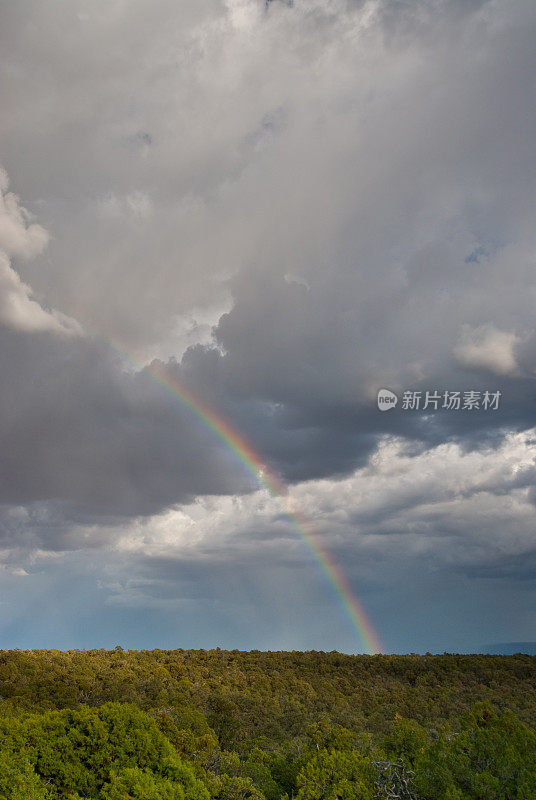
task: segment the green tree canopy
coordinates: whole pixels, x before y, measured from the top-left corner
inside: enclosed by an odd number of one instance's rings
[[[296,800],[373,800],[375,791],[375,780],[376,772],[370,759],[357,752],[352,752],[332,750],[320,750],[307,764],[298,777],[298,784],[299,790],[296,796]]]

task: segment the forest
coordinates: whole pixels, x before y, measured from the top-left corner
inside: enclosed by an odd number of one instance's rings
[[[514,656],[456,655],[346,655],[335,652],[248,652],[215,650],[131,651],[118,647],[113,651],[0,650],[0,798],[8,800],[212,800],[528,800],[536,798],[536,657],[519,654]]]

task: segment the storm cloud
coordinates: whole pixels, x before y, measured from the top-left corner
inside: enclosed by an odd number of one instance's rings
[[[186,607],[197,621],[181,633],[192,644],[227,629],[229,645],[356,647],[344,623],[332,627],[333,601],[279,504],[259,489],[255,476],[191,410],[145,368],[154,360],[233,426],[286,485],[294,503],[303,508],[383,631],[388,649],[470,648],[487,641],[532,640],[534,597],[526,587],[534,565],[536,354],[535,308],[536,104],[535,6],[531,1],[350,0],[211,0],[114,3],[22,0],[0,11],[0,47],[4,71],[0,128],[0,545],[13,598],[18,579],[54,600],[51,578],[74,587],[61,565],[80,575],[92,643],[108,607],[123,619],[133,642],[144,643],[132,620],[162,618],[162,637],[171,637],[171,615]],[[404,410],[403,392],[501,392],[497,410]],[[388,388],[400,397],[397,408],[382,414],[375,405],[378,389]],[[447,620],[440,603],[451,591],[458,597]],[[391,607],[406,608],[398,627],[392,622]],[[84,636],[66,621],[71,645]],[[252,609],[254,623],[238,610],[242,601]],[[290,603],[295,609],[291,622],[281,619]],[[464,623],[463,603],[476,609]]]

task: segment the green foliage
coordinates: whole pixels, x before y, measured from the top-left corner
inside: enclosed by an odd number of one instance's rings
[[[112,770],[123,782],[131,774],[128,770],[138,770],[142,776],[140,785],[149,781],[148,775],[152,774],[155,780],[159,777],[175,785],[174,791],[179,792],[181,800],[208,800],[208,793],[195,775],[192,767],[182,762],[176,751],[157,726],[154,720],[141,710],[129,704],[107,703],[98,709],[82,708],[75,710],[52,711],[29,715],[23,719],[22,724],[15,720],[11,725],[4,723],[2,734],[2,749],[4,754],[12,752],[17,748],[23,748],[31,762],[32,770],[50,789],[53,797],[79,795],[90,798],[97,797],[103,786],[111,781]],[[166,783],[165,792],[169,793],[170,789]]]
[[[124,800],[128,798],[132,800],[185,800],[185,792],[181,785],[168,780],[157,777],[149,770],[144,770],[135,767],[111,772],[110,782],[103,787],[98,800]]]
[[[40,710],[98,706],[110,701],[129,702],[146,711],[170,711],[179,730],[188,729],[196,736],[203,735],[198,726],[201,717],[216,734],[222,748],[245,752],[262,738],[278,744],[303,735],[307,727],[322,720],[354,731],[364,729],[375,734],[387,733],[396,714],[429,728],[432,723],[439,730],[446,721],[454,725],[478,701],[489,701],[501,708],[514,710],[524,722],[536,726],[536,657],[527,656],[350,656],[337,653],[279,653],[207,651],[34,651],[0,651],[0,696],[13,707]]]
[[[27,747],[35,754],[34,768],[44,781],[51,782],[63,792],[78,792],[84,796],[93,796],[108,774],[109,766],[112,762],[112,755],[109,748],[109,739],[106,726],[94,710],[82,709],[75,711],[49,712],[39,716],[33,715],[26,720]]]
[[[155,772],[173,783],[178,784],[183,788],[185,800],[208,800],[209,794],[204,784],[196,775],[193,765],[184,762],[176,753],[165,758],[158,767],[153,768]]]
[[[362,751],[370,748],[370,740],[366,733],[360,731],[350,730],[338,724],[332,724],[325,718],[317,722],[308,726],[305,731],[305,740],[313,752],[322,749],[349,751],[358,749]]]
[[[159,730],[163,733],[179,754],[192,761],[206,768],[213,768],[219,757],[219,743],[214,733],[210,728],[205,718],[198,712],[192,709],[190,713],[185,713],[182,708],[178,714],[169,709],[158,715],[156,720]]]
[[[397,716],[388,735],[384,739],[383,746],[388,760],[402,763],[408,767],[412,767],[418,759],[426,750],[428,743],[428,737],[425,729],[414,720],[410,720]]]
[[[253,783],[250,778],[223,774],[211,780],[209,784],[210,790],[210,796],[216,800],[264,800],[264,795]]]
[[[301,800],[503,800],[534,800],[536,796],[536,658],[527,656],[348,656],[337,653],[279,653],[207,651],[115,651],[0,651],[0,800],[116,800],[125,798],[177,800],[279,800],[286,796]]]
[[[49,800],[50,796],[45,786],[35,772],[31,763],[22,756],[7,752],[0,752],[0,800]]]
[[[298,777],[298,784],[299,790],[295,800],[373,800],[375,792],[375,783],[376,773],[370,759],[356,752],[333,751],[322,750],[312,759],[300,773]]]
[[[464,717],[460,734],[443,736],[427,750],[417,762],[416,788],[428,800],[441,800],[445,797],[469,800],[523,800],[536,797],[536,733],[518,720],[510,711],[498,715],[490,704],[476,704],[474,711]]]

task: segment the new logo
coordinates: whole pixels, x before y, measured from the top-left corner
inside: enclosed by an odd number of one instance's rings
[[[383,411],[387,411],[391,409],[395,408],[398,401],[397,395],[393,392],[387,389],[381,389],[378,391],[377,402],[379,410]]]

